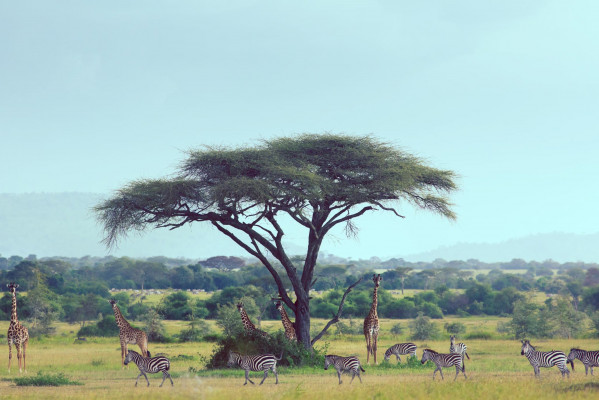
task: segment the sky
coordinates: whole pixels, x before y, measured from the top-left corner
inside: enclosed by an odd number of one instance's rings
[[[207,145],[239,146],[257,144],[260,139],[300,134],[328,132],[375,136],[425,159],[432,166],[457,172],[460,189],[452,198],[458,217],[455,223],[402,205],[408,219],[400,220],[378,212],[356,221],[361,230],[358,239],[350,240],[335,231],[326,248],[339,255],[357,256],[408,254],[466,242],[493,243],[526,236],[554,232],[593,234],[599,232],[598,202],[599,96],[599,2],[526,0],[454,1],[177,1],[86,2],[62,1],[0,2],[0,184],[0,193],[90,192],[106,195],[135,179],[173,175],[186,150]],[[290,240],[302,242],[303,233],[290,233]]]

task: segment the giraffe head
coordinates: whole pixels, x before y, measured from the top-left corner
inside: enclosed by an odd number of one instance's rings
[[[8,286],[9,292],[14,294],[19,286],[19,285],[13,282],[10,283],[6,285]]]
[[[379,274],[374,274],[372,278],[376,289],[377,288],[380,286],[380,282],[382,279],[381,275]]]
[[[281,301],[277,301],[277,304],[276,302],[275,306],[278,311],[282,311],[283,309],[283,307]]]
[[[111,299],[107,301],[112,305],[110,306],[114,308],[116,306],[117,302],[117,301],[113,299]]]
[[[242,312],[244,308],[243,304],[244,303],[241,302],[237,303],[237,307],[240,312]]]

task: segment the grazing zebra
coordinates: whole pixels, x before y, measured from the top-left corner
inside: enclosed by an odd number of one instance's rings
[[[463,343],[455,343],[455,335],[451,335],[450,338],[450,350],[449,348],[450,353],[454,353],[461,354],[462,356],[462,363],[464,360],[464,354],[470,361],[470,358],[467,352],[467,346]]]
[[[566,373],[569,377],[570,372],[567,367],[567,359],[565,354],[560,351],[552,351],[546,352],[536,351],[534,347],[530,344],[529,340],[522,340],[521,355],[525,355],[534,369],[535,377],[540,377],[540,367],[547,367],[557,366],[562,374],[562,378]]]
[[[400,355],[408,355],[416,357],[416,353],[417,347],[414,343],[399,343],[394,345],[387,349],[384,356],[384,360],[388,362],[392,355],[396,355],[397,361],[401,361],[400,359]]]
[[[573,372],[574,370],[574,360],[578,359],[584,364],[585,368],[585,375],[588,375],[588,371],[590,366],[591,375],[593,375],[593,367],[599,366],[599,351],[587,351],[580,349],[572,348],[567,358],[567,362],[571,364]]]
[[[443,354],[437,353],[436,351],[429,349],[424,349],[422,358],[421,362],[423,365],[426,361],[431,360],[437,366],[433,374],[433,380],[435,379],[435,375],[438,370],[441,375],[442,379],[444,379],[442,367],[448,367],[455,366],[456,370],[456,374],[454,380],[455,381],[458,376],[460,371],[463,373],[465,378],[467,379],[465,372],[465,366],[463,362],[463,356],[457,353]]]
[[[276,380],[275,384],[278,384],[278,375],[276,368],[277,361],[281,360],[283,354],[278,358],[271,354],[253,355],[242,355],[236,352],[230,351],[227,365],[230,367],[239,366],[245,370],[245,381],[244,385],[247,385],[247,382],[254,383],[249,377],[249,371],[264,371],[264,376],[259,385],[262,385],[268,374],[269,368],[275,375]]]
[[[148,357],[144,357],[138,353],[129,349],[124,360],[124,365],[128,365],[132,361],[136,364],[140,372],[136,380],[135,386],[137,386],[139,377],[143,375],[147,382],[148,387],[150,384],[146,373],[154,373],[163,372],[163,380],[160,385],[161,388],[165,380],[168,377],[174,387],[173,381],[169,373],[170,365],[169,359],[163,356]]]
[[[350,384],[352,383],[356,375],[357,375],[361,382],[360,370],[365,373],[365,370],[361,367],[359,359],[355,356],[345,357],[334,355],[326,355],[325,360],[324,369],[327,370],[330,365],[333,365],[337,372],[339,380],[339,384],[342,384],[341,375],[344,372],[349,372],[352,374],[352,378]]]

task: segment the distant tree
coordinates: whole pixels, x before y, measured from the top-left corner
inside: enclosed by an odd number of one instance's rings
[[[451,323],[445,323],[443,328],[447,331],[445,332],[455,335],[461,335],[465,333],[466,331],[466,326],[463,324],[459,322],[455,322]]]
[[[397,267],[395,270],[397,273],[401,281],[401,284],[402,296],[404,293],[405,280],[413,270],[413,268],[407,267]]]
[[[583,285],[586,286],[594,286],[599,285],[599,268],[592,267],[587,270]]]
[[[340,316],[344,304],[339,305],[339,311],[313,339],[310,335],[310,290],[314,284],[315,269],[321,245],[326,235],[335,227],[344,226],[348,236],[356,234],[355,219],[370,211],[383,210],[398,215],[396,202],[404,201],[449,218],[456,217],[445,194],[456,190],[453,172],[431,168],[415,157],[370,137],[356,137],[329,134],[319,135],[305,134],[297,137],[268,140],[258,147],[237,149],[212,149],[190,151],[177,176],[169,179],[136,181],[119,190],[115,196],[95,207],[97,215],[106,230],[105,243],[109,246],[132,230],[139,231],[149,228],[164,228],[175,229],[194,222],[207,222],[262,263],[272,276],[282,300],[295,314],[298,339],[308,350]],[[286,217],[307,230],[307,251],[302,265],[293,262],[284,244],[285,231],[282,222]],[[293,288],[294,300],[288,294],[282,274],[286,275]],[[282,270],[273,265],[272,258],[276,259]]]

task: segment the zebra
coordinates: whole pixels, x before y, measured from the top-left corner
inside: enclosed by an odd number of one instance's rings
[[[325,355],[324,370],[327,370],[330,365],[333,365],[337,372],[339,380],[339,384],[342,384],[341,375],[344,372],[349,372],[352,374],[352,378],[350,384],[352,383],[356,375],[357,375],[361,383],[362,383],[360,371],[365,372],[365,371],[360,364],[358,357],[354,356],[345,357],[336,355]]]
[[[167,376],[171,382],[171,386],[175,386],[169,373],[170,365],[169,359],[163,356],[148,357],[144,357],[133,350],[128,350],[128,351],[124,360],[124,365],[128,365],[132,361],[136,364],[140,372],[136,380],[135,386],[137,386],[139,377],[143,375],[147,382],[147,386],[151,386],[146,373],[154,373],[163,372],[163,380],[160,385],[161,388]]]
[[[250,355],[242,355],[236,352],[230,351],[227,364],[229,367],[238,366],[245,370],[245,381],[244,385],[247,385],[247,382],[254,383],[249,377],[249,371],[264,371],[264,376],[259,385],[262,385],[268,374],[269,368],[274,373],[276,380],[275,384],[278,384],[278,375],[276,368],[277,361],[282,360],[282,352],[279,358],[276,358],[273,354]]]
[[[464,354],[470,361],[470,358],[467,352],[467,346],[463,343],[455,343],[455,339],[456,339],[455,335],[451,335],[450,338],[450,347],[449,352],[452,353],[456,353],[461,354],[462,358],[462,362],[464,362]]]
[[[394,355],[396,356],[398,362],[400,362],[400,355],[408,355],[416,357],[416,353],[417,347],[414,343],[398,343],[388,348],[385,353],[384,358],[385,361],[389,361],[391,356]]]
[[[442,367],[448,367],[455,366],[456,370],[456,374],[454,380],[455,381],[458,376],[460,371],[463,373],[465,378],[467,379],[465,372],[465,366],[463,362],[463,356],[459,354],[455,353],[445,354],[441,354],[433,350],[429,349],[424,349],[422,358],[421,363],[424,364],[429,360],[436,364],[436,368],[433,374],[433,380],[435,379],[435,375],[438,369],[440,373],[443,380],[444,379]]]
[[[534,369],[535,377],[540,377],[540,367],[544,367],[548,368],[553,366],[557,366],[563,377],[567,374],[569,378],[570,373],[567,367],[567,359],[565,353],[558,351],[541,352],[535,350],[534,346],[531,345],[529,340],[522,340],[521,355],[525,355]]]
[[[599,366],[599,351],[587,351],[580,349],[576,348],[572,348],[567,358],[567,362],[571,364],[572,369],[574,372],[574,360],[578,359],[584,364],[585,368],[585,375],[588,375],[588,371],[590,366],[591,375],[593,375],[593,367]]]

